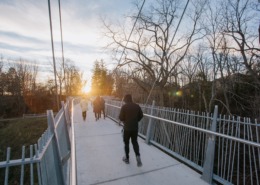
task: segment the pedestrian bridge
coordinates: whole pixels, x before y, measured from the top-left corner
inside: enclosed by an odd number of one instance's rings
[[[73,111],[74,118],[73,123],[75,127],[76,157],[76,161],[77,179],[78,185],[96,185],[100,184],[105,185],[173,185],[190,184],[203,185],[207,183],[201,179],[201,175],[195,171],[151,145],[147,145],[144,139],[139,138],[140,151],[143,164],[143,167],[137,167],[135,156],[130,144],[130,164],[125,164],[122,160],[124,153],[121,131],[122,127],[115,122],[108,118],[104,119],[103,117],[96,122],[91,106],[89,109],[86,121],[83,121],[81,114],[81,109],[79,105],[76,105]]]
[[[23,145],[21,159],[11,159],[11,149],[7,147],[6,161],[0,162],[0,184],[15,184],[11,180],[15,173],[16,185],[19,178],[20,184],[58,185],[154,185],[211,184],[216,182],[220,184],[260,185],[260,146],[259,142],[260,124],[247,118],[226,117],[218,114],[217,105],[213,114],[205,113],[196,113],[192,111],[181,110],[150,105],[140,105],[144,113],[144,117],[139,124],[139,140],[140,150],[143,166],[137,167],[133,150],[130,151],[130,164],[125,164],[122,160],[124,153],[121,131],[122,128],[118,122],[118,117],[122,102],[106,99],[106,108],[107,118],[96,121],[90,104],[86,121],[83,121],[78,98],[69,98],[58,113],[54,116],[51,110],[47,110],[48,128],[36,144],[29,147],[29,158]]]

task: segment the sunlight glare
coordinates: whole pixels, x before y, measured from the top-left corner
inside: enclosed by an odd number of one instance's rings
[[[91,91],[91,87],[89,83],[87,83],[83,88],[83,90],[82,88],[83,93],[89,93]]]

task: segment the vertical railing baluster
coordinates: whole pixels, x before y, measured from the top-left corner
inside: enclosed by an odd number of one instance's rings
[[[221,167],[220,166],[220,154],[221,148],[220,150],[221,143],[220,145],[221,139],[222,138],[218,138],[218,144],[217,159],[217,173],[219,176],[220,172],[221,168],[220,170]],[[222,120],[221,122],[222,118],[222,116],[220,113],[219,118],[220,122],[218,127],[219,131],[220,134],[221,132],[221,130],[223,126],[222,125]]]
[[[37,168],[38,180],[38,184],[41,185],[42,185],[41,174],[39,162],[36,163]],[[37,160],[39,157],[39,148],[37,148],[37,144],[35,144],[34,146],[35,152],[35,156]]]
[[[154,124],[153,126],[152,118],[149,118],[149,121],[146,133],[147,133],[146,136],[146,143],[149,144],[150,144],[151,135],[153,134],[153,130]],[[153,115],[154,111],[155,102],[154,99],[152,105],[150,115]]]
[[[170,142],[169,143],[169,138],[168,131],[170,131],[166,128],[168,128],[168,123],[164,121],[163,120],[163,125],[162,123],[164,134],[165,132],[164,137],[164,146],[168,148],[167,146],[168,146]],[[168,108],[165,109],[165,115],[164,113],[165,117],[163,118],[167,119],[168,113]]]
[[[237,149],[236,146],[237,142],[235,140],[234,144],[234,148],[232,162],[231,167],[230,182],[232,183],[233,176],[234,162],[235,158],[235,154],[237,154],[236,149]],[[236,129],[235,136],[236,137],[238,137],[238,127],[239,125],[238,118],[235,123],[236,123],[235,126],[235,131]]]
[[[259,134],[260,127],[257,126],[257,121],[255,118],[256,132],[256,142],[259,143],[260,143],[260,139],[259,136],[260,132]],[[257,156],[260,156],[260,147],[257,148],[258,154]],[[259,164],[259,169],[260,167],[260,159],[258,160]]]
[[[248,155],[249,159],[250,173],[251,185],[255,184],[253,182],[253,175],[252,168],[251,153],[251,147],[252,146],[248,145],[248,153],[249,151]],[[245,124],[247,128],[247,137],[250,142],[250,137],[249,130],[250,132],[249,127],[250,125],[246,123],[248,123],[248,119],[246,119],[245,122]]]
[[[226,168],[227,162],[228,152],[228,148],[230,140],[226,139],[222,139],[225,141],[223,142],[227,144],[222,146],[225,146],[225,150],[224,155],[225,156],[224,159],[223,171],[223,175],[222,177],[224,180],[226,176],[227,166]],[[227,129],[226,131],[224,130],[223,134],[229,135],[228,131],[229,132],[231,118],[229,115],[227,123]],[[225,119],[225,123],[226,125],[226,121]]]
[[[164,133],[163,136],[162,145],[165,146],[166,146],[167,140],[166,136],[167,134],[165,127],[165,123],[163,120],[161,124],[162,128],[162,133]],[[166,116],[166,111],[167,113],[166,108],[163,108],[163,110],[162,117],[165,118]]]
[[[191,155],[189,155],[190,153],[188,152],[192,150],[192,145],[190,145],[189,140],[192,136],[190,135],[191,133],[189,128],[185,128],[184,139],[185,140],[184,143],[183,148],[184,146],[184,157],[185,155],[187,159],[191,159]],[[185,115],[184,118],[183,123],[189,125],[188,122],[189,117],[188,117],[186,112],[184,110],[183,115]],[[189,151],[188,149],[189,147]]]
[[[229,179],[230,174],[231,160],[232,152],[233,144],[233,140],[230,140],[229,156],[228,164],[227,179]],[[233,132],[235,120],[234,116],[233,116],[231,128],[231,136],[233,136]]]
[[[9,165],[8,164],[10,160],[11,149],[9,146],[7,149],[6,165],[5,174],[5,178],[4,185],[8,185],[9,173]]]
[[[221,147],[222,145],[221,150],[221,171],[220,175],[223,179],[224,168],[223,166],[224,164],[223,165],[224,161],[224,148],[225,144],[224,146],[225,142],[225,139],[223,138],[218,138],[221,139]],[[225,134],[226,120],[225,122],[226,118],[224,114],[223,121],[222,134]]]
[[[201,146],[202,139],[201,135],[202,137],[202,132],[198,131],[196,131],[197,133],[197,139],[198,137],[197,142],[197,155],[196,153],[197,158],[197,162],[196,162],[199,166],[199,161],[201,161],[200,156],[200,154]],[[195,110],[194,112],[193,110],[193,118],[195,125],[196,123]],[[197,126],[199,126],[199,123],[197,123]]]
[[[257,171],[258,167],[257,169],[257,164],[255,154],[256,153],[258,152],[254,149],[256,148],[252,146],[253,150],[253,155],[254,161],[255,171],[256,175],[255,173],[257,185],[259,185],[259,176]],[[250,126],[251,140],[254,141],[253,136],[252,127],[251,129],[252,125]],[[258,127],[253,125],[254,126],[256,131],[256,135],[258,134],[257,131],[258,128],[256,128]],[[260,163],[260,159],[258,157],[258,159]],[[259,137],[257,135],[257,138],[256,139]],[[260,169],[260,164],[259,167]],[[258,156],[260,156],[259,154]]]
[[[240,169],[239,163],[240,165],[240,143],[238,143],[238,153],[237,168],[237,184],[239,184],[240,175],[239,171],[240,171],[239,167]],[[238,133],[238,138],[240,138],[240,125],[241,127],[240,117],[238,117],[239,126]]]
[[[33,185],[34,184],[34,180],[33,165],[33,147],[34,146],[30,145],[30,184]]]
[[[194,150],[193,155],[194,161],[197,165],[198,164],[197,162],[197,158],[198,142],[198,136],[196,131],[195,130],[191,130],[192,132],[193,138],[194,139],[190,141],[194,142]],[[194,121],[194,116],[193,111],[190,111],[190,115],[191,125],[197,127],[198,127]]]
[[[245,166],[246,168],[246,144],[243,144],[243,185],[247,184],[246,183],[246,176],[245,178],[246,171]],[[242,125],[244,126],[243,133],[243,138],[245,141],[246,134],[245,136],[246,132],[246,128],[245,124]]]
[[[253,159],[254,163],[254,168],[256,175],[255,173],[256,180],[256,184],[259,185],[259,181],[258,178],[259,174],[258,176],[257,171],[256,156],[255,155],[256,151],[254,146],[252,146]],[[253,137],[252,126],[256,128],[257,130],[257,127],[253,126],[255,125],[250,124],[249,130],[251,139],[251,141],[254,141],[255,142]],[[251,122],[252,121],[248,120],[248,124],[251,123]]]
[[[25,152],[25,146],[22,146],[22,154],[21,163],[22,161],[21,168],[21,172],[20,181],[20,185],[23,185],[24,179],[24,166]]]
[[[46,154],[43,156],[42,157],[41,162],[40,167],[41,165],[42,179],[43,184],[48,184],[47,174],[46,161]],[[48,134],[49,130],[49,128],[46,133],[42,136],[41,141],[41,152],[44,148],[44,145],[46,148],[45,143],[45,135],[50,135]],[[47,151],[46,152],[47,154]]]

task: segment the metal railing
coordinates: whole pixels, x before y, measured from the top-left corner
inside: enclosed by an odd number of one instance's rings
[[[71,118],[71,133],[70,131],[71,135],[70,134],[71,142],[71,161],[70,165],[71,163],[70,170],[70,183],[68,184],[73,185],[77,185],[77,175],[76,158],[76,148],[75,139],[74,122],[74,113],[73,115],[74,109],[74,105],[79,103],[79,99],[73,99],[72,102],[71,113],[72,111]]]
[[[202,178],[211,184],[213,180],[223,184],[255,184],[259,185],[260,163],[260,146],[259,142],[260,124],[255,123],[251,123],[250,119],[232,118],[219,115],[216,106],[213,114],[205,113],[197,113],[190,111],[161,107],[157,107],[153,105],[141,105],[143,111],[145,116],[141,121],[139,125],[139,135],[145,139],[148,144],[152,144],[197,170],[202,173]],[[48,185],[65,184],[77,185],[77,176],[75,154],[75,145],[73,117],[73,106],[79,102],[77,98],[73,101],[71,97],[54,118],[52,111],[47,111],[48,124],[48,128],[39,140],[37,144],[30,146],[30,156],[26,158],[25,153],[25,146],[22,147],[22,159],[10,160],[11,152],[10,148],[7,149],[6,161],[0,162],[0,169],[5,169],[5,175],[3,181],[4,185],[8,185],[9,176],[11,168],[16,167],[20,167],[20,185],[24,184],[24,179],[26,175],[30,175],[30,184]],[[119,122],[118,117],[122,102],[107,100],[106,107],[107,116]],[[25,172],[25,168],[29,168],[29,174]]]
[[[235,118],[218,115],[218,110],[216,106],[213,114],[205,113],[200,114],[193,111],[189,111],[162,107],[157,107],[153,105],[140,105],[144,113],[144,117],[139,124],[139,135],[144,138],[148,144],[152,144],[185,163],[198,171],[202,173],[202,179],[211,184],[213,180],[222,184],[244,184],[259,185],[260,175],[260,146],[259,142],[260,124],[255,123],[251,123],[250,119]],[[106,106],[107,115],[114,120],[119,122],[118,117],[121,106],[121,102],[117,101],[107,101]]]
[[[69,173],[70,165],[71,145],[70,141],[71,131],[71,122],[70,117],[71,100],[66,103],[67,104],[62,103],[62,107],[55,117],[55,119],[52,110],[48,110],[47,113],[48,127],[41,137],[35,145],[30,145],[30,156],[26,158],[25,146],[22,147],[22,152],[21,159],[10,160],[11,152],[11,148],[7,148],[6,161],[0,162],[0,169],[4,169],[5,173],[3,181],[3,185],[8,185],[10,171],[14,168],[20,168],[20,185],[23,185],[25,177],[29,177],[30,184],[48,185],[50,184],[54,185],[69,184]],[[30,171],[25,173],[26,168]]]

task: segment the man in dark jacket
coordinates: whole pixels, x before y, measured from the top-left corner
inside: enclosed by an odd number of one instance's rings
[[[123,138],[125,146],[124,148],[125,150],[125,156],[123,157],[123,161],[128,164],[129,162],[129,141],[131,137],[131,139],[134,151],[136,156],[137,164],[138,167],[142,166],[142,164],[139,151],[139,147],[137,139],[138,135],[138,122],[142,119],[143,115],[143,113],[139,105],[135,103],[133,103],[131,94],[127,94],[126,96],[125,94],[124,100],[125,104],[122,107],[119,115],[119,119],[124,123],[124,127]]]
[[[95,115],[96,121],[100,118],[101,118],[101,103],[100,96],[97,96],[93,102],[93,111]]]
[[[103,112],[104,120],[106,116],[105,113],[105,101],[103,97],[100,97],[100,102],[101,106],[100,104],[101,111],[101,115]]]

